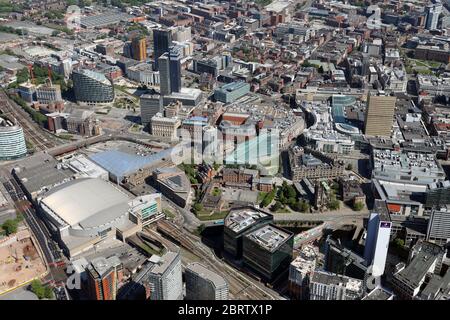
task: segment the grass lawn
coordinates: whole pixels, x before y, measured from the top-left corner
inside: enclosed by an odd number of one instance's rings
[[[163,212],[166,216],[167,217],[170,219],[173,219],[177,216],[169,209],[165,208],[162,210]]]
[[[258,193],[257,203],[261,203],[264,198],[267,194],[267,192],[264,192],[262,191]]]
[[[206,213],[207,211],[203,211],[202,213],[198,214],[197,213],[197,218],[202,221],[216,220],[220,219],[224,219],[228,213],[228,211],[219,211],[211,213]],[[205,214],[203,213],[205,212]]]
[[[69,134],[59,134],[61,135],[56,135],[60,138],[66,140],[72,140],[73,136]]]

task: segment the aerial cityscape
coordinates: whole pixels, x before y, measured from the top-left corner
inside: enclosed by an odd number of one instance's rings
[[[309,300],[450,300],[450,0],[108,0],[0,0],[0,300],[176,300],[188,303],[179,313],[190,314],[188,300],[290,301]],[[256,311],[267,314],[272,307],[268,303]],[[215,311],[206,309],[207,318]]]

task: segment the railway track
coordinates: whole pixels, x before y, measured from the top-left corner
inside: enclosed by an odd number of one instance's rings
[[[177,242],[183,247],[201,259],[202,263],[206,265],[211,270],[216,272],[224,277],[228,283],[230,293],[241,299],[245,298],[258,300],[275,299],[273,296],[243,275],[237,273],[239,272],[218,259],[210,249],[205,247],[197,238],[172,223],[165,220],[161,220],[157,222],[157,229]]]
[[[5,92],[0,91],[0,109],[5,115],[9,115],[18,121],[22,128],[25,136],[27,140],[35,147],[37,151],[43,151],[54,147],[60,144],[54,142],[49,134],[45,134],[39,126],[31,118],[30,120],[30,115],[14,102],[9,99]]]

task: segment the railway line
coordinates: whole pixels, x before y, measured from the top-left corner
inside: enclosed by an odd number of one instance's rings
[[[228,281],[230,294],[240,299],[253,299],[257,300],[270,299],[274,300],[280,298],[277,293],[264,286],[255,280],[251,279],[246,275],[242,274],[216,257],[213,252],[202,243],[193,235],[187,232],[183,229],[166,220],[159,220],[157,223],[157,230],[172,239],[187,250],[201,259],[204,264],[211,270],[220,274]]]
[[[60,144],[59,142],[55,142],[55,139],[50,134],[43,132],[39,125],[34,122],[30,117],[30,115],[14,102],[10,100],[4,91],[0,91],[0,109],[4,114],[12,117],[17,120],[23,129],[26,140],[30,142],[35,147],[36,151],[43,151],[54,147]]]

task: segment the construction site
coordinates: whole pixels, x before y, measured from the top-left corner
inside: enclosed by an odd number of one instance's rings
[[[32,240],[30,232],[28,229],[24,229],[11,236],[1,240],[0,245],[0,295],[29,282],[37,277],[41,276],[46,273],[46,268]]]

